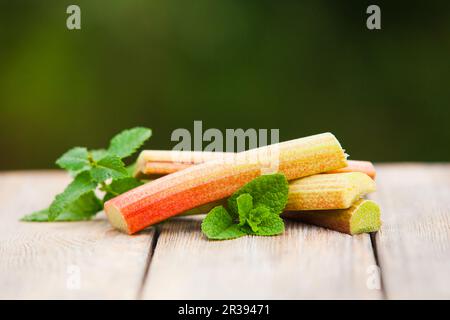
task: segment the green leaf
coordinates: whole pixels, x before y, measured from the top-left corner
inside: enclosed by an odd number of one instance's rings
[[[107,155],[99,161],[95,163],[94,167],[90,171],[92,177],[96,182],[100,183],[110,178],[117,179],[128,177],[128,173],[126,169],[124,164],[120,158],[114,155]]]
[[[21,219],[21,221],[33,222],[45,222],[49,221],[48,216],[49,212],[49,208],[41,210],[37,211],[36,211],[28,215],[23,216]]]
[[[269,175],[263,175],[249,182],[231,196],[228,200],[228,206],[233,216],[237,218],[239,216],[239,212],[237,202],[237,198],[241,195],[247,193],[253,197],[253,204],[255,208],[262,205],[268,208],[272,213],[280,214],[286,205],[288,197],[288,183],[286,177],[282,174],[271,174]]]
[[[247,193],[243,194],[242,194],[236,198],[237,205],[238,209],[239,221],[239,226],[243,226],[246,222],[249,214],[253,207],[253,199],[251,195]]]
[[[90,218],[98,212],[103,210],[103,204],[101,200],[97,197],[93,191],[92,191],[83,195],[77,200],[69,205],[67,209],[67,215],[64,211],[60,217],[67,220],[70,213],[72,221],[76,218]]]
[[[259,229],[260,224],[270,215],[274,215],[279,216],[275,213],[272,213],[269,208],[266,207],[262,205],[260,205],[260,206],[250,210],[248,217],[246,221],[248,225],[249,225],[253,232],[257,232]]]
[[[77,200],[69,205],[62,213],[58,215],[54,221],[78,221],[87,220],[91,219],[94,215],[103,209],[102,201],[95,196],[94,192],[89,192],[82,196]],[[36,222],[49,222],[49,209],[47,208],[22,217],[21,221]]]
[[[74,180],[69,184],[63,192],[57,195],[52,203],[49,208],[49,220],[52,221],[68,208],[69,205],[76,201],[82,196],[96,188],[97,183],[93,181],[89,171],[84,171],[76,176]]]
[[[108,200],[128,191],[140,186],[144,183],[139,180],[135,178],[131,177],[127,177],[122,179],[114,180],[108,185],[107,184],[106,189],[105,188],[106,193],[103,200],[104,202],[108,201]]]
[[[76,147],[71,149],[62,155],[56,162],[57,165],[63,169],[67,170],[73,174],[75,174],[90,168],[90,164],[88,156],[88,152],[86,148],[80,147]]]
[[[98,149],[94,150],[91,150],[90,152],[94,161],[97,162],[101,160],[103,158],[108,155],[108,151],[104,149]]]
[[[272,213],[263,218],[260,224],[258,224],[258,228],[256,232],[255,233],[256,235],[265,236],[271,236],[281,234],[284,232],[284,222],[282,218],[277,214]]]
[[[230,239],[239,237],[245,235],[257,235],[266,236],[279,234],[284,231],[284,223],[279,215],[287,204],[288,194],[288,183],[284,175],[280,174],[273,174],[259,177],[249,182],[231,196],[228,200],[228,205],[231,213],[221,206],[216,207],[208,213],[202,224],[202,230],[209,239]],[[239,219],[239,223],[235,222]]]
[[[122,159],[127,157],[133,154],[137,149],[141,147],[146,140],[150,138],[152,132],[149,128],[137,127],[132,129],[126,130],[122,132],[117,135],[111,140],[108,152]]]
[[[131,164],[126,167],[126,169],[128,173],[129,176],[133,176],[134,174],[137,163],[138,162],[135,162]]]
[[[246,233],[242,231],[238,225],[234,223],[233,219],[231,216],[223,206],[217,206],[210,211],[203,221],[201,227],[203,233],[210,239],[221,240],[237,238],[245,235]]]

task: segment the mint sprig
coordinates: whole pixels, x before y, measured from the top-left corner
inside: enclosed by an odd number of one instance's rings
[[[60,167],[68,171],[75,178],[64,191],[56,196],[49,208],[35,212],[22,218],[23,221],[76,221],[89,219],[104,208],[102,203],[143,183],[132,177],[132,171],[124,164],[123,159],[128,157],[138,150],[151,135],[151,130],[143,127],[138,127],[121,132],[111,139],[108,149],[89,150],[83,147],[76,147],[63,154],[55,163]],[[103,201],[98,198],[95,193],[96,190],[106,192]]]
[[[66,209],[60,214],[55,218],[55,221],[77,221],[88,220],[92,218],[98,212],[102,210],[103,204],[101,200],[96,196],[94,192],[88,192],[77,200],[68,205]],[[45,222],[49,221],[49,209],[47,208],[22,217],[21,221],[36,222]]]
[[[284,223],[280,215],[287,203],[288,197],[288,183],[286,177],[281,174],[273,174],[269,175],[264,175],[253,180],[234,193],[228,200],[228,210],[222,206],[218,206],[211,210],[203,221],[201,227],[204,234],[210,239],[219,240],[232,239],[247,235],[271,236],[280,234],[284,232]]]

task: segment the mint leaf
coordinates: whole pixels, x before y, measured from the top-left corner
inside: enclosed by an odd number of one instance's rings
[[[131,164],[126,167],[126,169],[128,173],[129,176],[133,176],[134,175],[137,163],[135,162]]]
[[[203,221],[201,227],[203,233],[210,239],[221,240],[237,238],[245,235],[246,233],[240,229],[238,225],[234,223],[233,219],[231,216],[223,206],[217,206],[211,210]]]
[[[103,209],[102,202],[95,196],[94,192],[89,192],[81,197],[73,203],[69,204],[67,208],[60,214],[56,217],[54,221],[78,221],[87,220],[91,219],[94,215]],[[35,222],[49,222],[49,208],[34,212],[21,218],[22,221]]]
[[[284,223],[282,219],[279,215],[287,204],[288,196],[288,182],[284,175],[280,174],[273,174],[259,177],[249,182],[231,196],[228,200],[229,213],[223,206],[216,207],[208,213],[202,224],[202,230],[209,239],[230,239],[246,235],[254,235],[267,236],[281,234],[284,230]]]
[[[107,155],[99,161],[95,163],[93,168],[90,170],[93,180],[99,183],[103,182],[110,178],[116,179],[128,177],[128,173],[125,167],[125,165],[119,157],[114,155]]]
[[[242,194],[236,198],[237,207],[238,207],[239,222],[239,226],[243,226],[246,222],[249,214],[253,207],[253,199],[251,195],[247,193],[243,194]]]
[[[266,216],[262,219],[261,223],[258,224],[258,228],[255,232],[256,235],[265,236],[271,236],[280,234],[284,232],[284,222],[282,218],[277,214],[272,213]]]
[[[76,201],[82,196],[87,193],[95,189],[97,185],[97,183],[93,181],[89,171],[84,171],[76,176],[74,180],[69,184],[63,192],[57,195],[52,203],[49,208],[49,220],[52,221],[57,217],[65,210],[67,209],[68,205]]]
[[[90,152],[94,161],[97,162],[101,160],[103,158],[108,155],[108,151],[104,149],[98,149],[94,150],[91,150]]]
[[[277,214],[276,213],[272,213],[268,208],[262,205],[259,206],[259,207],[251,209],[246,220],[246,221],[252,230],[254,232],[258,232],[260,224],[270,215],[274,215],[277,216]]]
[[[37,211],[36,211],[28,215],[23,216],[20,220],[22,221],[33,222],[45,222],[49,221],[48,216],[49,212],[49,208]]]
[[[67,209],[67,212],[63,212],[58,218],[63,219],[67,222],[70,218],[70,221],[81,220],[89,219],[97,213],[103,210],[103,204],[101,200],[97,197],[93,191],[92,191],[83,195],[78,199],[69,205]]]
[[[112,198],[113,198],[123,193],[142,185],[144,183],[139,180],[135,178],[131,177],[127,177],[127,178],[118,179],[113,181],[108,185],[105,188],[106,193],[103,200],[105,202]]]
[[[122,159],[127,157],[134,153],[137,149],[141,147],[146,140],[150,138],[152,132],[149,128],[137,127],[132,129],[126,130],[122,132],[117,135],[111,140],[108,152]]]
[[[56,162],[57,165],[63,169],[67,170],[73,174],[75,174],[90,168],[90,164],[88,156],[88,152],[86,148],[80,147],[76,147],[71,149],[62,155]]]
[[[247,193],[251,195],[253,199],[253,205],[256,207],[263,205],[269,209],[272,213],[280,214],[286,205],[288,197],[288,183],[286,177],[282,174],[272,174],[268,175],[263,175],[249,182],[233,194],[228,200],[228,206],[233,217],[239,217],[239,212],[237,203],[237,199],[241,194]]]

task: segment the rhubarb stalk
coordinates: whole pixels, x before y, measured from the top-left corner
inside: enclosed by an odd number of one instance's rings
[[[353,172],[349,173],[320,174],[292,181],[289,183],[289,198],[285,211],[310,210],[319,210],[342,209],[348,208],[358,199],[362,196],[371,192],[375,191],[376,187],[375,182],[365,174],[358,172]]]
[[[135,172],[135,176],[139,177],[148,176],[159,176],[168,174],[185,169],[188,167],[208,161],[229,157],[233,153],[215,152],[187,151],[151,150],[145,150],[139,155]],[[374,166],[370,161],[352,160],[348,160],[346,167],[326,172],[327,173],[360,172],[365,173],[373,179],[375,179],[376,173]]]

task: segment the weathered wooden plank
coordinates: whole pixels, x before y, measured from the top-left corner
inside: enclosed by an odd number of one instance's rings
[[[366,285],[369,275],[375,263],[369,235],[351,236],[328,230],[295,222],[288,222],[285,234],[275,237],[246,237],[229,241],[209,241],[201,235],[199,218],[186,217],[161,224],[161,231],[144,288],[143,298],[150,299],[286,299],[315,298],[381,298],[381,290],[372,290]]]
[[[272,238],[248,237],[232,241],[210,242],[203,238],[199,230],[199,219],[187,217],[164,223],[143,293],[144,298],[377,298],[382,294],[377,290],[370,290],[366,285],[375,264],[368,235],[353,237],[299,223],[288,223],[286,234]],[[137,296],[143,279],[153,236],[152,230],[130,237],[114,231],[102,216],[92,222],[39,224],[18,222],[21,215],[46,206],[68,181],[68,177],[55,172],[0,173],[0,294],[0,298],[133,298]],[[423,165],[399,164],[378,166],[378,191],[372,198],[379,202],[383,211],[384,226],[375,237],[387,298],[449,298],[450,236],[450,165]],[[77,288],[77,272],[81,286]]]
[[[387,298],[396,299],[450,299],[450,165],[445,164],[390,164],[377,166],[378,174],[378,191],[371,198],[379,202],[381,206],[384,224],[380,232],[376,236],[376,247],[382,271],[384,286]]]
[[[53,196],[62,190],[69,180],[67,176],[59,172],[42,171],[38,172],[0,173],[0,298],[41,299],[53,298],[62,299],[71,298],[130,299],[138,297],[146,269],[154,233],[152,229],[131,237],[113,230],[103,215],[90,222],[52,223],[28,223],[17,221],[22,215],[48,206]]]

